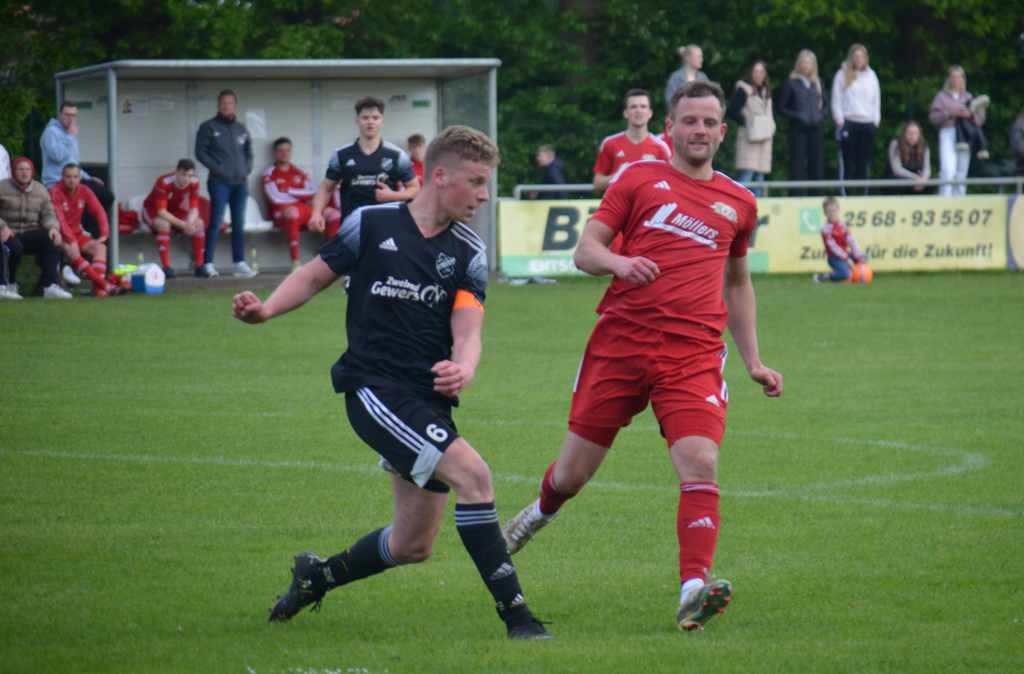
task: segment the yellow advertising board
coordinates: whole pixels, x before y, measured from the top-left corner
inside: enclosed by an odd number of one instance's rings
[[[998,195],[952,197],[840,197],[841,214],[862,250],[867,251],[873,271],[928,271],[970,269],[1005,269],[1008,265],[1008,209],[1012,198]],[[504,201],[499,204],[501,269],[511,276],[558,275],[579,274],[571,259],[586,220],[599,206],[597,199],[572,201]],[[758,220],[748,253],[751,271],[775,273],[809,273],[829,270],[820,231],[824,218],[819,197],[807,198],[766,198],[758,200]],[[1024,200],[1019,200],[1014,211],[1019,249],[1016,260],[1024,262]]]

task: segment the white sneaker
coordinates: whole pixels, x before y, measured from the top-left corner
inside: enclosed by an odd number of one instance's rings
[[[9,291],[9,286],[0,286],[0,299],[20,300],[24,298],[16,292]]]
[[[259,272],[253,270],[243,261],[236,263],[235,267],[234,276],[248,277],[252,277],[257,276]]]
[[[297,271],[303,267],[301,266],[303,266],[301,262],[297,260],[296,260],[292,262],[292,272]]]
[[[70,266],[65,265],[62,270],[62,277],[64,281],[70,285],[74,285],[76,286],[80,284],[81,280],[73,271]]]
[[[195,277],[206,278],[210,278],[219,276],[219,274],[212,263],[203,263],[195,273]]]
[[[70,299],[74,296],[56,284],[52,284],[44,288],[44,299]]]
[[[557,516],[557,512],[553,515],[543,515],[539,509],[539,499],[525,508],[518,514],[506,523],[502,530],[502,534],[504,538],[510,554],[514,554],[524,547],[526,543],[533,539],[534,534]]]

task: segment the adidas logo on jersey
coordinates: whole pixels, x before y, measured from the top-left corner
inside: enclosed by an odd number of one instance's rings
[[[380,249],[392,251],[398,251],[398,248],[393,238],[389,238],[382,242],[379,247]]]
[[[669,184],[665,181],[660,181],[654,185],[654,188],[658,189],[662,189],[669,190],[671,189]]]
[[[705,528],[716,529],[713,523],[709,517],[703,517],[689,524],[686,528]]]
[[[351,157],[346,163],[345,165],[348,166],[354,166],[357,164],[356,163],[353,158],[352,160]]]
[[[720,406],[719,402],[715,395],[709,395],[705,400],[710,403],[716,406]]]
[[[620,150],[615,156],[618,157],[625,157],[625,152]]]
[[[514,574],[516,570],[514,566],[504,561],[499,568],[490,576],[490,580],[499,580],[505,578]]]

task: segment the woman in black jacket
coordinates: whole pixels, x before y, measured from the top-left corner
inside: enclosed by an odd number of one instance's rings
[[[828,109],[827,98],[819,79],[816,56],[810,50],[802,50],[798,56],[793,70],[781,89],[776,110],[782,116],[789,120],[789,180],[803,180],[804,166],[806,160],[807,180],[820,180],[824,179],[823,154],[823,122]],[[790,189],[790,196],[803,196],[804,189]],[[815,189],[807,192],[812,196],[825,194],[823,190]]]

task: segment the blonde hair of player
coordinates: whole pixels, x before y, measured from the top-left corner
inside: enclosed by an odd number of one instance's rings
[[[441,164],[446,156],[453,156],[461,160],[484,163],[492,168],[500,164],[500,152],[491,139],[481,132],[466,126],[456,125],[447,128],[432,139],[426,150],[424,161],[424,176],[432,176],[434,168]]]

